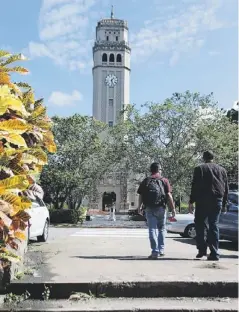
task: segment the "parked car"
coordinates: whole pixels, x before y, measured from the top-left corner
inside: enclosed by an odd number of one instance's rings
[[[183,237],[194,238],[196,237],[196,233],[194,221],[194,216],[195,215],[187,213],[189,214],[177,214],[174,218],[169,216],[167,219],[166,228],[168,233],[172,233],[179,234]]]
[[[226,240],[238,242],[238,195],[239,195],[238,191],[230,191],[228,197],[228,199],[227,212],[220,215],[219,223],[220,237],[222,239],[226,239]]]
[[[220,215],[219,224],[220,235],[220,239],[224,239],[237,242],[238,240],[238,195],[239,195],[238,191],[230,191],[228,197],[227,212]],[[187,237],[194,238],[196,237],[196,233],[194,221],[194,215],[190,214],[177,214],[175,218],[168,217],[166,227],[168,232],[171,233],[179,234],[183,237]],[[206,227],[204,231],[207,231]]]
[[[50,220],[49,213],[48,209],[42,199],[36,198],[36,200],[32,200],[32,207],[29,209],[27,211],[31,217],[29,221],[28,232],[28,240],[35,238],[40,242],[46,242],[48,238]]]
[[[131,216],[138,215],[138,209],[134,206],[130,206],[128,210],[128,215]]]

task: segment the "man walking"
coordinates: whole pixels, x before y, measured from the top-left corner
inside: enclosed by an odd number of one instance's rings
[[[161,171],[159,163],[153,163],[150,168],[151,176],[143,180],[138,189],[139,199],[138,210],[140,214],[142,204],[144,205],[146,214],[147,223],[149,230],[149,238],[152,251],[149,258],[154,260],[159,258],[160,256],[164,256],[165,239],[166,225],[166,203],[169,204],[172,211],[173,218],[176,214],[173,199],[171,193],[171,187],[169,183],[168,179],[161,177]]]
[[[196,258],[201,258],[207,255],[207,244],[210,250],[210,254],[207,259],[213,261],[219,260],[219,255],[218,251],[219,247],[219,233],[218,224],[221,211],[225,212],[228,194],[228,183],[226,170],[224,168],[213,162],[214,156],[212,152],[206,151],[203,155],[204,164],[201,165],[195,168],[192,182],[191,193],[189,204],[189,212],[193,214],[193,203],[196,204],[195,216],[196,238],[198,253]],[[208,221],[208,230],[207,235],[205,235],[206,221]]]

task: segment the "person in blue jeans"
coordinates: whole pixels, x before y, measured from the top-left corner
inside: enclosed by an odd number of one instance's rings
[[[196,242],[198,251],[196,258],[200,259],[207,255],[207,247],[209,247],[210,253],[207,258],[210,261],[215,261],[219,260],[219,230],[218,225],[220,213],[226,211],[226,206],[228,195],[228,184],[227,173],[225,169],[213,161],[214,157],[213,152],[207,151],[203,153],[204,163],[198,166],[194,169],[189,206],[189,212],[193,214],[193,203],[196,206],[195,213]],[[205,229],[208,223],[208,228],[207,235],[205,235]]]
[[[143,204],[145,211],[146,218],[149,231],[149,237],[151,249],[152,250],[149,259],[153,260],[157,259],[165,254],[165,245],[166,223],[166,204],[168,203],[171,209],[173,218],[176,213],[174,203],[171,192],[171,187],[169,181],[161,176],[161,169],[159,163],[154,162],[156,163],[152,163],[150,167],[151,175],[143,180],[140,185],[137,192],[139,196],[138,210],[140,214],[142,205]]]

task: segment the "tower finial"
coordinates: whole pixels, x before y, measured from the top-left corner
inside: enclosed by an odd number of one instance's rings
[[[112,4],[111,9],[111,19],[115,18],[114,17],[114,6]]]

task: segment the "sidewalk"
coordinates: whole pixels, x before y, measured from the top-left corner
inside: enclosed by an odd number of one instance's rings
[[[156,261],[151,261],[146,258],[150,252],[148,238],[90,237],[73,237],[69,236],[41,245],[33,244],[30,248],[26,261],[26,267],[34,267],[35,271],[35,276],[29,276],[23,281],[37,283],[49,282],[58,283],[75,283],[80,282],[84,283],[101,282],[134,282],[183,281],[214,282],[218,281],[225,282],[237,282],[238,274],[238,252],[234,250],[229,250],[232,244],[228,242],[222,242],[221,247],[221,260],[218,262],[209,262],[205,260],[195,260],[196,249],[193,244],[193,240],[180,238],[179,236],[170,237],[166,239],[166,256]]]

